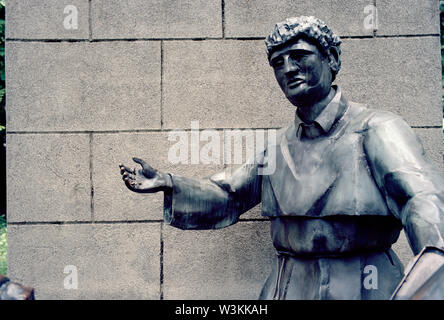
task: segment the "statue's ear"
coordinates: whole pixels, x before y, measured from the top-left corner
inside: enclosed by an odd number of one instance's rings
[[[328,55],[329,63],[331,70],[335,72],[336,74],[339,70],[340,66],[339,58],[339,54],[338,50],[334,47],[331,47],[329,50]]]

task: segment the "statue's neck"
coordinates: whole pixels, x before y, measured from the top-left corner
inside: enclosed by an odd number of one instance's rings
[[[317,102],[310,104],[306,105],[300,104],[302,105],[298,105],[297,114],[302,121],[308,124],[311,124],[319,115],[324,109],[333,99],[336,93],[334,88],[332,86],[328,94],[321,100]]]

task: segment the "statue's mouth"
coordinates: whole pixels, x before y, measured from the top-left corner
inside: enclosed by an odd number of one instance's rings
[[[305,81],[302,79],[293,79],[287,82],[287,84],[288,88],[293,89],[291,88],[295,88],[297,87]]]

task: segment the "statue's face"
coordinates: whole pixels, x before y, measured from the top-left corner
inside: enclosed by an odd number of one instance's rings
[[[317,47],[304,39],[300,39],[295,42],[293,42],[279,50],[275,51],[270,58],[270,63],[273,68],[277,80],[281,88],[291,103],[295,105],[308,105],[313,104],[327,96],[330,91],[332,80],[332,74],[328,57],[320,52]]]

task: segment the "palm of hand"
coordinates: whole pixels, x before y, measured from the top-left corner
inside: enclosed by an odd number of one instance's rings
[[[162,191],[164,186],[161,177],[157,171],[150,166],[144,161],[137,158],[133,158],[134,161],[142,166],[142,169],[131,169],[123,165],[119,165],[121,174],[124,181],[127,187],[132,191],[140,193],[152,193]]]

